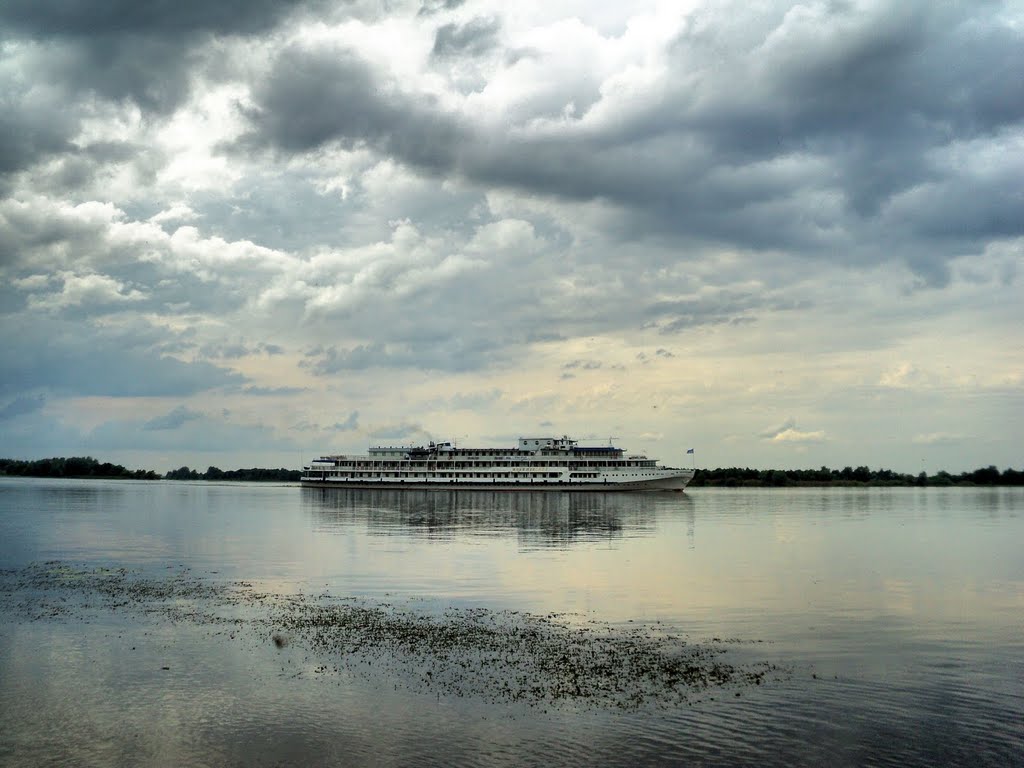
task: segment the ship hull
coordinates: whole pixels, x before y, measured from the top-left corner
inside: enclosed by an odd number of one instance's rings
[[[596,482],[549,480],[521,481],[511,482],[499,479],[489,480],[454,480],[444,479],[412,480],[397,480],[386,478],[331,478],[325,479],[305,477],[300,481],[304,487],[362,489],[419,490],[514,491],[572,491],[609,492],[654,491],[683,491],[693,476],[692,471],[675,475],[643,480]]]

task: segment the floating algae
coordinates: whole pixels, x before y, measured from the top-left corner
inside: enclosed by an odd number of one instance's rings
[[[326,604],[322,601],[295,600],[276,618],[281,628],[300,639],[314,654],[351,664],[368,659],[376,665],[417,664],[419,685],[452,694],[543,704],[564,702],[633,708],[646,704],[667,704],[683,701],[708,689],[725,686],[758,685],[777,668],[765,663],[742,667],[722,662],[723,648],[717,644],[689,644],[673,637],[659,637],[643,626],[627,631],[606,625],[568,626],[550,617],[511,612],[451,608],[439,617],[405,611],[388,606]]]
[[[756,685],[784,673],[770,663],[739,665],[723,662],[727,640],[693,644],[640,624],[627,629],[592,621],[580,627],[561,622],[557,616],[471,608],[450,608],[436,615],[350,598],[259,593],[247,582],[215,582],[196,576],[185,568],[156,578],[122,569],[76,569],[58,561],[0,572],[0,599],[5,610],[34,620],[72,616],[84,609],[143,612],[198,624],[232,624],[252,631],[280,650],[292,645],[305,650],[308,669],[319,678],[341,670],[373,669],[400,672],[407,685],[417,690],[547,706],[570,705],[630,709],[686,703],[708,690]]]
[[[0,607],[9,615],[30,620],[80,618],[85,611],[96,610],[149,613],[177,621],[189,621],[197,624],[216,623],[240,623],[240,618],[225,615],[226,609],[251,603],[259,597],[243,583],[224,585],[193,576],[185,568],[160,576],[144,576],[124,568],[75,568],[57,560],[18,569],[0,570]]]

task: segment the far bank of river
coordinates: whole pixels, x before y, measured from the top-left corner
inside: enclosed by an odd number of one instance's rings
[[[892,487],[1000,486],[1024,486],[1024,471],[1007,468],[1001,472],[996,466],[990,466],[954,475],[944,470],[930,476],[924,472],[914,475],[883,469],[873,470],[866,466],[832,469],[824,466],[817,469],[799,469],[793,470],[736,468],[697,469],[689,487],[833,487],[883,486]],[[286,468],[243,468],[225,471],[211,465],[204,473],[184,466],[161,475],[151,470],[133,470],[89,457],[61,457],[29,461],[0,459],[0,475],[36,477],[88,479],[149,479],[264,482],[299,482],[302,471]]]

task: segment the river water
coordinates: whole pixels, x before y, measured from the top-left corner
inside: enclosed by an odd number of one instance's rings
[[[959,488],[693,489],[685,494],[616,494],[339,491],[270,485],[116,481],[0,480],[0,765],[768,765],[1024,765],[1024,489]],[[664,640],[671,654],[693,652],[698,684],[627,680],[634,667],[593,666],[621,635],[630,651]],[[452,652],[411,637],[409,627],[467,626],[495,626],[493,649]],[[374,628],[357,654],[334,626],[312,625],[309,617],[353,610]],[[610,687],[565,695],[564,667],[609,671]],[[537,636],[543,639],[547,676],[518,660]],[[719,684],[718,670],[736,671]],[[496,672],[470,669],[488,662]]]

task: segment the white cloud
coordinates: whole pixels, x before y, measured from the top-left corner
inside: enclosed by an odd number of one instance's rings
[[[793,417],[789,417],[780,425],[766,429],[759,433],[759,437],[770,440],[785,432],[793,430],[797,424]]]
[[[28,276],[24,278],[16,278],[11,280],[11,285],[20,290],[25,291],[38,291],[47,288],[50,284],[53,278],[49,275],[36,274]]]
[[[953,445],[963,442],[968,438],[964,435],[952,433],[940,432],[933,432],[931,433],[917,434],[912,439],[913,443],[919,445],[939,445],[946,444]]]
[[[150,222],[163,225],[166,222],[176,222],[191,221],[200,217],[191,207],[184,203],[176,203],[169,208],[161,211],[149,218]]]
[[[55,293],[31,295],[28,300],[29,307],[40,310],[53,311],[76,307],[88,307],[95,311],[100,311],[107,306],[141,301],[147,298],[146,294],[133,288],[129,288],[119,281],[107,276],[95,274],[79,275],[68,272],[60,272],[57,276],[63,283],[61,290]]]
[[[908,362],[903,362],[882,374],[879,380],[879,384],[886,387],[905,388],[925,383],[926,379],[925,375],[914,365]]]
[[[796,419],[789,417],[782,424],[762,431],[758,436],[767,442],[780,444],[785,443],[814,443],[826,441],[826,434],[824,430],[804,431],[797,429]]]
[[[824,431],[815,431],[805,432],[794,429],[784,429],[769,440],[774,443],[804,443],[821,442],[825,440],[826,436]]]

